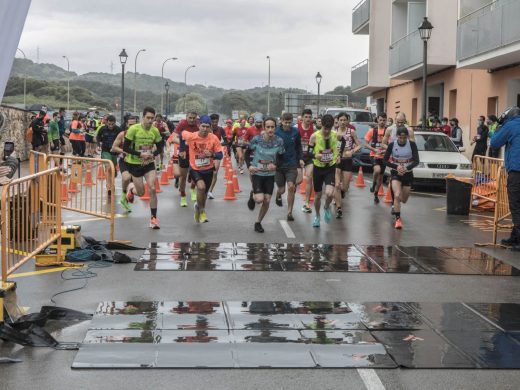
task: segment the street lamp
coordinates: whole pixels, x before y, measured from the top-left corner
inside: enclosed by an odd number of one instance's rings
[[[271,78],[271,61],[270,56],[267,56],[268,64],[268,88],[267,107],[267,114],[269,117],[270,113],[270,96]]]
[[[171,60],[176,60],[179,58],[173,57],[172,58],[168,58],[163,62],[162,66],[161,77],[161,81],[164,81],[164,67],[166,63],[167,62]],[[163,100],[164,96],[163,97],[163,93],[161,90],[161,114],[163,114],[164,110],[163,104]]]
[[[68,74],[67,87],[67,111],[70,110],[70,73],[69,75],[70,69],[70,64],[69,60],[67,56],[62,56],[67,62],[67,70]]]
[[[187,74],[190,69],[197,67],[194,65],[190,65],[185,71],[185,87],[186,89],[184,99],[184,113],[186,113],[186,104],[187,86]]]
[[[322,76],[319,71],[318,71],[315,77],[317,83],[318,89],[317,109],[317,116],[319,116],[320,112],[320,85],[322,80]]]
[[[137,113],[136,104],[137,84],[136,77],[136,73],[137,61],[138,55],[142,52],[146,51],[146,49],[140,49],[137,53],[135,57],[134,72],[134,110],[133,110],[135,115],[136,111]]]
[[[426,127],[427,115],[427,43],[431,36],[433,25],[429,22],[427,17],[425,17],[422,23],[419,27],[420,36],[423,41],[423,80],[422,91],[423,95],[422,108],[422,125],[423,131]]]
[[[26,109],[26,88],[27,72],[25,66],[24,67],[24,103],[24,109]],[[19,48],[16,49],[21,52],[24,58],[25,60],[26,58],[26,56],[24,52]]]
[[[169,112],[169,89],[170,85],[169,85],[168,81],[167,81],[164,86],[166,93],[166,117],[168,116]]]
[[[128,56],[124,48],[123,48],[121,53],[119,55],[120,60],[122,67],[122,73],[121,94],[121,117],[120,122],[123,127],[124,115],[124,92],[125,65],[127,61],[128,57]]]

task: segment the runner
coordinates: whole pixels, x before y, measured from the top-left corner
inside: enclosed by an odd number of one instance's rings
[[[303,169],[304,165],[301,138],[298,129],[292,125],[293,119],[293,115],[285,112],[282,116],[282,125],[276,129],[276,135],[284,140],[284,154],[282,155],[276,171],[275,180],[278,188],[275,201],[278,206],[282,207],[282,196],[285,192],[287,182],[288,190],[287,200],[288,206],[287,221],[295,221],[292,214],[297,186],[301,181],[302,175],[298,173],[299,168]]]
[[[342,206],[342,200],[344,197],[346,192],[348,192],[353,172],[355,172],[355,167],[353,161],[353,155],[362,148],[354,126],[350,124],[350,117],[347,113],[343,112],[338,115],[339,126],[339,130],[337,134],[338,141],[340,141],[340,151],[339,149],[340,162],[336,169],[336,189],[335,193],[336,211],[336,218],[339,219],[343,217]]]
[[[312,180],[313,164],[312,157],[309,153],[309,142],[311,137],[314,132],[314,126],[312,120],[312,110],[308,109],[304,109],[301,116],[303,120],[298,125],[298,129],[301,137],[304,167],[304,173],[306,177],[305,200],[302,211],[306,213],[311,213],[310,200],[312,189]]]
[[[133,203],[134,199],[133,191],[127,191],[133,184],[131,183],[132,177],[128,170],[127,164],[125,162],[126,153],[124,153],[123,147],[124,141],[128,128],[137,123],[137,118],[133,116],[126,116],[124,120],[122,132],[120,131],[115,140],[110,151],[113,153],[119,154],[118,164],[121,175],[122,191],[119,202],[125,209],[128,213],[132,211],[130,207],[129,203]]]
[[[246,119],[241,119],[239,126],[234,129],[234,143],[236,146],[236,151],[238,158],[238,167],[241,174],[245,173],[243,167],[245,159],[245,151],[246,147],[245,142],[245,136],[247,132],[248,127],[246,127]]]
[[[407,127],[401,126],[396,131],[396,140],[389,145],[384,156],[384,163],[391,168],[391,180],[390,184],[394,194],[392,214],[395,216],[395,229],[402,229],[401,212],[401,203],[406,203],[409,197],[413,180],[413,168],[419,164],[419,154],[415,142],[410,141]]]
[[[325,194],[326,198],[324,206],[324,219],[326,223],[330,223],[332,216],[330,205],[333,199],[335,187],[335,175],[336,163],[338,159],[337,133],[331,129],[334,125],[334,119],[331,114],[327,114],[322,117],[323,129],[316,132],[312,135],[309,144],[309,151],[313,157],[313,183],[315,194],[314,206],[316,213],[312,226],[316,228],[320,228],[320,213],[323,185],[325,185]]]
[[[276,119],[269,117],[263,123],[262,127],[266,130],[253,138],[249,145],[249,150],[254,152],[249,170],[253,187],[254,199],[253,209],[250,207],[248,202],[248,207],[253,211],[255,202],[261,205],[257,219],[254,225],[254,230],[260,233],[264,232],[261,222],[267,213],[274,188],[275,175],[276,169],[276,162],[280,155],[284,153],[284,143],[282,139],[275,135],[276,123]],[[255,126],[258,126],[257,118],[255,118]]]
[[[322,120],[321,116],[315,119],[315,131],[321,130],[323,126],[322,125]]]
[[[196,184],[197,190],[197,202],[195,205],[195,215],[194,213],[195,222],[209,222],[205,209],[207,194],[211,184],[214,170],[219,168],[221,159],[223,158],[222,147],[217,137],[210,132],[211,124],[211,120],[209,116],[205,115],[200,118],[199,132],[193,133],[185,131],[181,133],[180,140],[181,150],[187,146],[189,151],[190,165],[189,174],[192,181]]]
[[[228,155],[231,159],[232,153],[231,155],[233,140],[233,123],[232,119],[227,119],[226,122],[226,127],[224,128],[225,138],[225,145],[227,149],[228,153]],[[236,158],[236,154],[235,152],[235,156]]]
[[[158,129],[152,126],[155,115],[155,109],[148,107],[144,107],[141,124],[136,124],[130,127],[126,134],[123,147],[124,152],[127,153],[125,160],[128,170],[132,177],[133,187],[129,192],[136,195],[141,196],[144,194],[144,184],[142,178],[146,180],[150,193],[150,208],[151,214],[150,227],[153,229],[159,229],[159,222],[157,218],[157,196],[155,187],[156,175],[155,164],[154,160],[163,151],[164,145],[164,141],[161,136]],[[155,144],[156,150],[152,151]]]
[[[69,139],[72,147],[73,155],[74,156],[84,157],[85,151],[85,144],[84,129],[83,124],[81,121],[81,115],[74,111],[71,123],[68,130],[70,134]]]
[[[398,127],[406,127],[409,133],[409,139],[414,142],[415,142],[414,130],[409,126],[407,124],[406,116],[403,112],[396,115],[395,123],[388,127],[385,132],[385,135],[382,142],[383,145],[387,146],[396,139],[396,132]]]
[[[211,124],[211,131],[218,139],[222,146],[223,144],[223,140],[225,144],[225,132],[223,128],[219,126],[219,122],[220,116],[217,114],[210,114]],[[213,179],[208,193],[208,199],[214,199],[213,191],[215,187],[217,181],[219,168],[215,168],[213,175]]]
[[[112,161],[114,165],[114,170],[117,166],[117,153],[112,152],[112,147],[117,137],[121,130],[116,124],[116,119],[114,115],[109,115],[107,118],[107,124],[99,129],[96,137],[96,141],[101,144],[101,158]],[[117,169],[114,173],[115,177],[117,176]]]
[[[374,203],[379,204],[379,199],[378,195],[379,189],[383,182],[383,178],[385,167],[383,159],[387,146],[382,143],[385,136],[386,129],[385,126],[387,118],[385,113],[380,113],[377,118],[377,130],[375,127],[371,127],[365,135],[365,147],[370,150],[370,155],[373,166],[373,183],[369,190],[374,193]]]
[[[244,138],[245,144],[247,148],[245,150],[245,162],[248,169],[249,169],[255,154],[255,150],[250,148],[249,147],[250,143],[256,136],[260,135],[264,131],[263,124],[264,119],[262,114],[257,113],[254,117],[254,125],[249,127]],[[253,196],[254,191],[251,189],[250,196],[248,202],[248,208],[253,211],[255,207],[255,202]],[[253,179],[250,174],[250,180],[253,185]]]
[[[98,127],[98,122],[95,118],[93,112],[90,112],[87,117],[85,123],[86,127],[85,136],[84,134],[86,145],[86,150],[85,152],[87,157],[93,158],[96,154],[97,145],[95,140],[96,136],[96,131]]]
[[[165,142],[168,138],[170,134],[169,135],[169,130],[167,125],[162,115],[161,114],[157,114],[154,122],[153,125],[155,127],[159,130],[161,136]],[[160,164],[157,164],[157,171],[161,171],[163,169],[164,155],[164,151],[163,151],[160,156]]]
[[[189,150],[184,150],[181,146],[179,149],[179,163],[180,173],[179,190],[181,198],[180,203],[180,207],[187,207],[186,192],[186,183],[188,174],[189,164]],[[194,132],[198,132],[199,128],[197,122],[197,112],[191,111],[187,113],[186,119],[181,121],[178,125],[176,129],[176,133],[180,136],[183,131]],[[196,202],[197,196],[196,192],[194,188],[194,183],[192,183],[191,194],[191,200]]]

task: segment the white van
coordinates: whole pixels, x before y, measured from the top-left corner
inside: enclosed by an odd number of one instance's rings
[[[362,109],[358,109],[350,107],[331,107],[324,110],[323,114],[329,114],[334,117],[341,112],[345,112],[350,115],[351,122],[358,123],[372,123],[376,121],[373,115],[370,111]]]

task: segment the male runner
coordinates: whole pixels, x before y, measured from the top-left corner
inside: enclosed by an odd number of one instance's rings
[[[301,210],[306,213],[311,213],[310,200],[312,189],[312,181],[313,163],[311,155],[309,153],[309,142],[311,137],[314,132],[314,126],[312,120],[312,110],[308,109],[304,109],[301,116],[303,120],[298,125],[298,129],[301,137],[304,167],[306,179],[305,198],[305,202]]]
[[[110,114],[107,118],[107,124],[98,129],[96,139],[97,142],[101,144],[101,158],[112,161],[115,169],[117,165],[117,153],[111,152],[112,147],[114,142],[121,130],[116,124],[116,117]],[[117,171],[113,173],[117,176],[117,172]]]
[[[413,168],[420,163],[418,150],[416,144],[409,139],[408,129],[403,126],[396,129],[396,139],[388,147],[384,156],[384,163],[391,168],[391,185],[394,196],[392,213],[395,217],[395,229],[402,229],[401,212],[401,203],[406,203],[409,197],[413,180]]]
[[[127,153],[125,160],[128,170],[131,175],[134,187],[129,191],[139,196],[144,195],[144,189],[143,176],[148,185],[150,193],[150,208],[151,214],[150,227],[153,229],[160,229],[157,217],[157,196],[155,186],[156,177],[155,164],[154,159],[163,151],[164,145],[164,141],[160,134],[158,129],[152,126],[156,111],[150,107],[144,107],[142,119],[140,124],[135,124],[129,128],[125,137],[123,148],[124,152]],[[157,148],[153,152],[153,146]]]
[[[365,135],[365,147],[370,150],[370,155],[373,166],[373,183],[370,190],[374,195],[374,203],[379,204],[379,199],[378,195],[379,189],[383,182],[383,178],[385,169],[385,165],[383,159],[387,145],[383,145],[383,139],[385,135],[386,115],[385,113],[380,113],[377,118],[377,128],[371,127]]]
[[[276,169],[276,162],[280,155],[284,153],[284,143],[282,139],[275,135],[276,123],[276,119],[270,117],[265,120],[262,126],[265,130],[260,134],[254,137],[249,144],[249,150],[254,152],[249,169],[253,186],[254,198],[255,203],[262,204],[254,227],[255,232],[264,233],[261,223],[267,212],[274,188],[275,175]],[[256,126],[258,126],[257,118],[255,118]],[[254,208],[249,207],[252,211]]]
[[[218,139],[222,146],[225,137],[225,132],[223,128],[219,126],[219,122],[220,116],[217,114],[210,114],[211,124],[211,131]],[[213,191],[215,187],[217,181],[218,175],[218,168],[216,168],[213,175],[213,179],[210,187],[208,193],[208,199],[214,199]]]
[[[342,200],[345,194],[349,189],[350,181],[355,170],[353,159],[353,155],[362,148],[354,126],[350,124],[350,117],[347,113],[343,112],[338,115],[339,129],[337,135],[338,140],[340,143],[339,151],[340,161],[336,169],[336,184],[335,198],[336,206],[336,218],[339,219],[343,217],[342,206]]]
[[[193,133],[185,131],[181,133],[180,139],[181,149],[187,145],[189,151],[190,165],[189,174],[197,189],[197,202],[195,205],[195,212],[194,216],[195,222],[209,222],[205,209],[207,194],[212,182],[214,170],[219,168],[221,159],[223,158],[222,147],[217,137],[210,132],[211,124],[211,120],[209,116],[205,115],[200,118],[199,132]]]
[[[227,119],[225,123],[226,123],[226,126],[224,127],[225,143],[224,143],[227,149],[229,158],[231,158],[232,154],[231,153],[232,149],[233,137],[233,123],[232,119]]]
[[[337,133],[331,129],[334,125],[334,119],[332,115],[327,114],[322,117],[323,129],[315,132],[311,137],[309,144],[309,151],[313,157],[313,183],[315,194],[315,199],[314,203],[316,214],[312,226],[318,228],[320,227],[320,216],[321,200],[324,183],[325,185],[325,194],[326,198],[324,206],[324,221],[329,224],[332,218],[332,214],[330,206],[333,199],[335,187],[335,175],[336,163],[338,158],[337,137]]]
[[[236,146],[236,150],[238,157],[238,165],[240,173],[243,175],[244,171],[243,167],[245,159],[245,153],[246,147],[245,136],[247,132],[248,127],[246,127],[246,119],[241,119],[239,126],[234,129],[234,143]]]
[[[398,127],[406,127],[408,131],[409,135],[409,139],[414,142],[415,142],[414,130],[409,126],[407,124],[406,115],[402,112],[397,114],[395,119],[395,123],[386,129],[384,137],[381,144],[388,146],[390,143],[395,141],[396,137],[396,132]]]
[[[182,146],[179,149],[179,162],[180,174],[179,189],[181,198],[180,203],[180,207],[187,207],[186,192],[186,183],[188,174],[189,162],[189,150],[184,150]],[[198,132],[199,128],[197,122],[197,112],[191,111],[187,113],[186,119],[181,121],[177,126],[176,133],[180,136],[183,131],[192,132]],[[191,200],[196,202],[197,196],[194,186],[194,183],[192,183],[191,194]]]
[[[247,148],[245,151],[245,162],[248,170],[250,166],[255,154],[255,150],[250,148],[249,147],[250,143],[256,136],[260,135],[263,131],[263,114],[256,114],[254,120],[254,125],[249,127],[244,138],[245,144]],[[253,190],[251,190],[250,195],[248,202],[248,208],[253,211],[255,207],[255,202],[253,198]],[[251,183],[253,184],[252,180],[252,176],[250,174]]]
[[[162,115],[161,114],[157,114],[154,122],[153,125],[155,127],[159,130],[161,136],[165,142],[168,138],[170,134],[169,135],[169,130],[167,125]],[[164,155],[164,151],[162,152],[160,156],[160,163],[157,167],[157,171],[161,171],[163,168]]]
[[[282,207],[282,196],[285,192],[287,183],[288,189],[288,193],[287,197],[288,205],[287,221],[295,221],[292,214],[294,203],[296,190],[298,183],[298,168],[303,169],[304,165],[301,139],[300,134],[297,128],[292,126],[293,115],[289,113],[283,113],[281,126],[276,129],[276,135],[283,139],[285,152],[281,157],[277,169],[275,177],[275,181],[278,187],[275,201],[278,206]]]

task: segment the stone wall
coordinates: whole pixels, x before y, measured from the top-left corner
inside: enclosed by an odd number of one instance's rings
[[[3,156],[3,147],[5,141],[10,141],[15,143],[15,150],[19,158],[23,161],[29,159],[29,152],[32,148],[30,143],[26,142],[25,137],[25,132],[30,123],[31,112],[21,109],[3,105],[0,105],[0,156]]]

